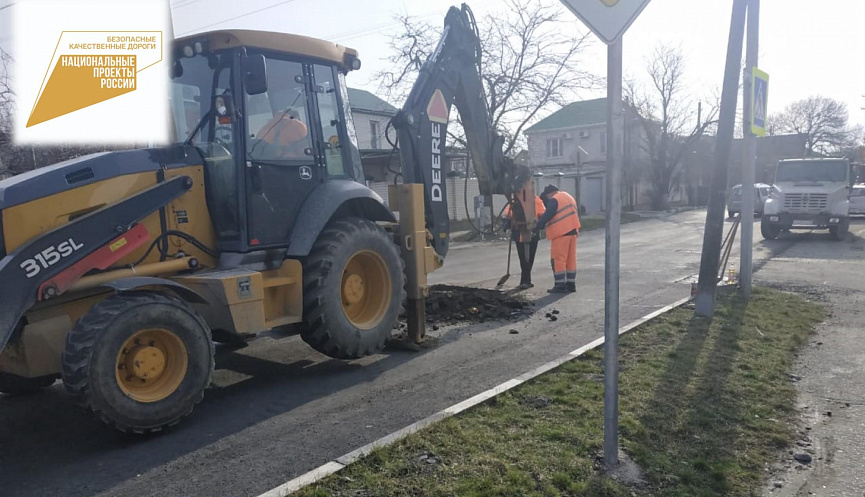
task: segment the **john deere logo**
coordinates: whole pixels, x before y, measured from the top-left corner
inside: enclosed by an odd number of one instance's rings
[[[302,166],[299,170],[299,174],[301,179],[306,180],[312,179],[312,171],[310,167],[306,166]]]
[[[620,0],[601,0],[603,3],[609,7],[612,7],[616,5],[619,1]]]

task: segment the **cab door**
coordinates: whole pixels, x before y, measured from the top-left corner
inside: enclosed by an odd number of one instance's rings
[[[311,66],[289,59],[265,54],[267,71],[267,92],[251,96],[244,91],[246,119],[245,158],[245,175],[247,214],[247,243],[250,248],[287,245],[292,226],[303,203],[320,182],[326,179],[316,147],[317,123],[313,94]]]
[[[350,178],[353,172],[346,162],[347,148],[346,123],[338,100],[339,84],[333,67],[315,64],[313,68],[313,91],[318,114],[316,134],[321,137],[319,144],[320,167],[325,169],[319,173],[329,178]]]

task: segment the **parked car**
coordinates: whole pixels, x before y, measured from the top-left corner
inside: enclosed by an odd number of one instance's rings
[[[766,184],[758,183],[754,185],[755,198],[754,205],[754,212],[760,216],[763,214],[765,201],[769,197],[771,186]],[[741,194],[742,185],[737,185],[732,187],[728,196],[727,204],[729,217],[733,217],[741,212],[741,205],[742,201]]]
[[[854,185],[849,196],[849,215],[865,215],[865,184]]]

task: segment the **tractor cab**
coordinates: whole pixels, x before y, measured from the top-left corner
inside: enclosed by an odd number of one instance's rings
[[[206,33],[176,40],[172,56],[170,95],[173,141],[194,146],[204,159],[207,198],[220,252],[246,252],[287,246],[300,211],[311,192],[324,182],[332,180],[355,181],[363,179],[356,137],[348,105],[345,77],[348,71],[360,68],[360,62],[355,51],[332,43],[296,35],[242,30],[231,30]]]

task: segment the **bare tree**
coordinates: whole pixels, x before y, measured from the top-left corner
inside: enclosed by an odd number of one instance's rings
[[[10,157],[12,121],[14,100],[14,94],[10,82],[11,77],[10,73],[11,61],[11,56],[0,47],[0,179],[9,172],[8,166]]]
[[[783,112],[771,118],[775,132],[788,133],[797,133],[806,135],[806,150],[808,155],[837,153],[844,149],[853,146],[857,140],[862,138],[861,129],[848,127],[848,120],[849,116],[846,104],[831,98],[816,95],[789,104]]]
[[[513,154],[522,143],[522,131],[553,108],[567,104],[579,90],[596,86],[596,78],[578,68],[578,61],[588,43],[586,35],[571,35],[578,30],[559,6],[545,6],[533,0],[504,0],[508,13],[505,17],[487,16],[479,21],[482,56],[482,77],[494,126],[505,139],[505,154]],[[394,54],[388,58],[392,68],[378,73],[376,77],[387,98],[392,101],[402,101],[407,96],[420,68],[435,48],[441,34],[441,28],[406,16],[396,16],[402,27],[389,41]],[[457,116],[457,125],[449,127],[450,142],[462,146],[466,146],[461,122]]]
[[[719,107],[717,96],[712,104],[702,106],[702,116],[697,116],[698,105],[685,93],[684,71],[685,65],[681,50],[664,45],[659,45],[646,65],[649,83],[645,89],[633,81],[627,83],[625,89],[626,98],[641,125],[643,133],[643,148],[648,158],[648,172],[651,185],[649,193],[653,209],[662,210],[667,208],[671,194],[680,187],[683,158],[692,145],[712,127],[716,124]]]

